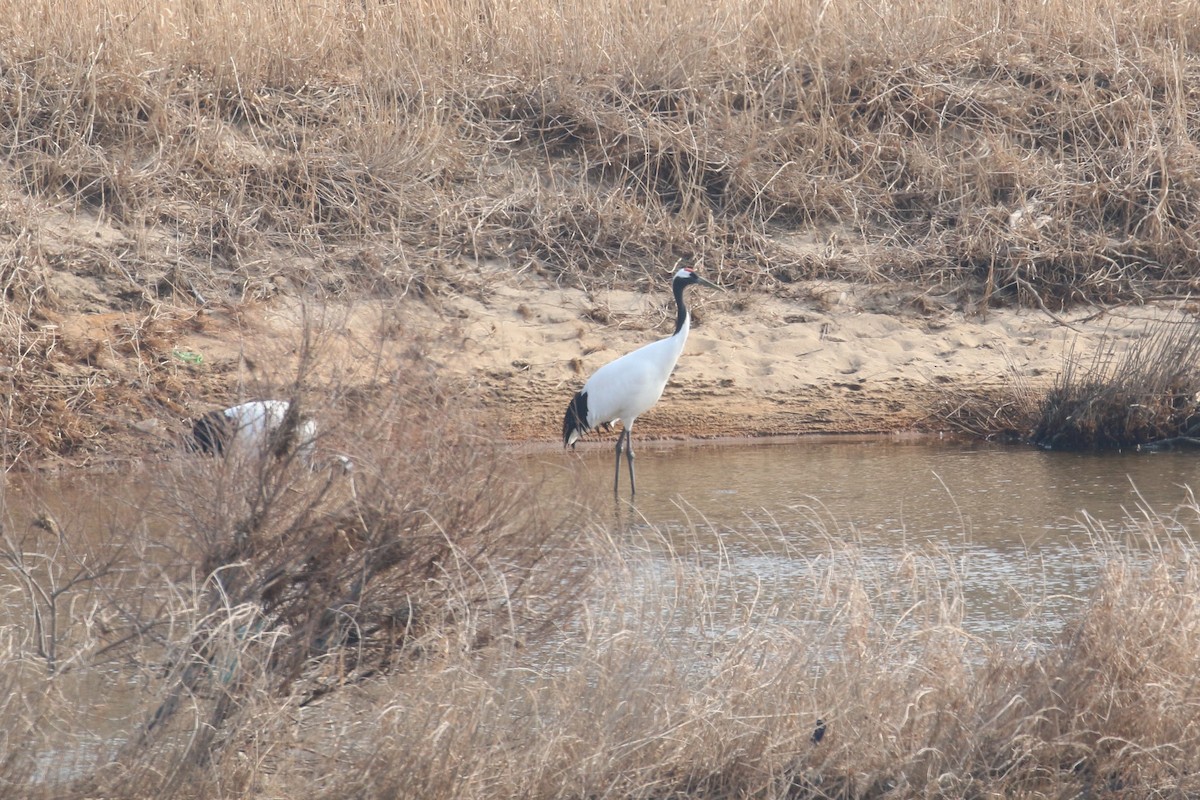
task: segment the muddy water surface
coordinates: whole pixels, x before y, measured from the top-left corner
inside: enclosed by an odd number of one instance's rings
[[[810,438],[747,443],[638,445],[638,496],[631,503],[623,466],[620,498],[612,496],[612,445],[590,444],[571,454],[548,448],[519,455],[519,464],[537,481],[542,500],[567,510],[578,525],[613,530],[616,540],[667,542],[655,556],[668,577],[671,559],[706,553],[725,575],[720,591],[752,594],[765,606],[813,591],[812,574],[852,551],[852,567],[883,574],[913,549],[933,552],[938,577],[954,584],[961,597],[963,629],[984,637],[1050,636],[1079,604],[1099,572],[1095,541],[1102,530],[1119,539],[1133,517],[1156,513],[1195,522],[1188,487],[1200,480],[1200,461],[1194,453],[1080,455],[1042,452],[1033,449],[893,438]],[[64,531],[87,534],[95,544],[121,541],[131,526],[145,526],[139,539],[163,550],[124,551],[135,560],[171,559],[171,537],[144,513],[155,470],[78,477],[8,476],[5,491],[6,536],[36,564],[38,553],[68,543],[36,519],[45,510]],[[71,729],[50,737],[52,745],[39,760],[39,773],[46,778],[76,774],[75,761],[88,762],[119,746],[141,720],[129,676],[89,674],[81,669],[78,679],[57,682],[75,710]],[[33,651],[30,592],[15,568],[0,572],[1,634]]]
[[[556,502],[578,504],[632,533],[647,526],[727,554],[728,569],[747,580],[755,579],[782,592],[789,591],[789,573],[797,582],[840,543],[853,543],[858,558],[883,566],[915,548],[939,552],[948,576],[961,583],[965,606],[964,625],[972,634],[1005,633],[1021,620],[1021,632],[1050,633],[1095,580],[1100,561],[1094,545],[1098,536],[1123,538],[1131,520],[1147,512],[1171,515],[1190,502],[1189,487],[1200,481],[1200,457],[1194,452],[1079,454],[1047,452],[1027,447],[948,443],[926,439],[820,437],[762,443],[639,446],[636,460],[638,495],[631,503],[623,464],[619,500],[612,498],[613,454],[609,446],[594,445],[575,454],[541,453],[527,457],[532,472],[543,476],[545,496]],[[1056,620],[1043,625],[1029,614],[1043,614]],[[1181,520],[1197,516],[1180,510]]]

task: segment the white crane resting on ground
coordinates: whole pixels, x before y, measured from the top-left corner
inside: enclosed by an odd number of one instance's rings
[[[188,449],[222,457],[262,457],[269,454],[282,457],[293,450],[309,467],[315,467],[314,457],[318,435],[317,422],[291,413],[292,404],[285,400],[259,400],[246,402],[221,410],[211,411],[193,420]],[[345,455],[335,455],[332,460],[345,471],[350,471],[354,465]]]

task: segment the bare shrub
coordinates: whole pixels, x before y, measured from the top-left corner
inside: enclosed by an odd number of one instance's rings
[[[308,720],[311,757],[292,776],[267,778],[267,785],[281,796],[297,776],[319,797],[473,797],[520,796],[915,798],[1103,792],[1138,794],[1194,789],[1196,616],[1194,546],[1166,532],[1196,522],[1194,507],[1173,518],[1131,519],[1127,532],[1137,547],[1113,532],[1095,531],[1096,590],[1050,640],[979,641],[963,629],[964,598],[957,582],[959,555],[941,550],[914,551],[885,566],[856,548],[831,542],[829,557],[813,561],[787,594],[736,582],[720,565],[725,557],[656,537],[621,544],[598,597],[589,603],[576,635],[534,658],[515,652],[457,660],[365,688],[363,694]],[[352,719],[337,735],[329,721]],[[738,548],[732,532],[722,544]]]
[[[432,379],[415,368],[374,398],[359,420],[337,431],[354,466],[348,475],[336,467],[311,472],[289,455],[193,465],[176,474],[168,498],[188,545],[184,551],[203,579],[187,597],[186,617],[195,621],[165,643],[170,668],[164,700],[146,724],[135,748],[160,739],[166,731],[193,730],[185,762],[199,768],[232,755],[252,699],[262,693],[302,707],[327,694],[384,674],[407,671],[423,659],[490,646],[522,646],[536,641],[563,616],[586,583],[583,555],[543,517],[531,494],[506,474],[503,455],[478,435]],[[177,763],[181,755],[172,744],[168,756]],[[191,772],[176,774],[173,787]]]
[[[8,650],[6,675],[19,682],[31,701],[0,706],[13,736],[3,751],[4,777],[33,796],[204,796],[238,775],[246,747],[272,747],[300,710],[361,684],[479,651],[534,647],[565,622],[588,583],[590,554],[562,518],[547,516],[530,486],[513,476],[508,456],[476,427],[465,406],[416,358],[374,385],[323,386],[345,373],[311,368],[310,377],[279,386],[299,415],[320,420],[315,469],[281,439],[261,453],[238,453],[225,460],[181,456],[150,483],[115,533],[77,529],[41,512],[30,525],[4,527],[0,558],[5,570],[5,608],[29,620],[26,634]],[[115,741],[89,745],[87,712],[101,697],[74,706],[67,701],[81,686],[101,681],[139,687],[131,695],[114,689],[106,693],[124,722]],[[64,737],[41,734],[46,725],[71,732]]]
[[[1161,322],[1148,325],[1142,337],[1118,356],[1108,342],[1098,348],[1089,365],[1071,351],[1066,358],[1063,372],[1041,402],[1031,439],[1045,449],[1123,449],[1193,444],[1200,421],[1200,335],[1194,323]]]
[[[1092,525],[1093,547],[1080,553],[1096,583],[1067,616],[1048,621],[1040,598],[1026,598],[1042,633],[985,639],[968,632],[962,579],[971,557],[955,548],[914,548],[882,560],[849,531],[815,519],[826,552],[806,558],[790,550],[788,536],[708,530],[665,536],[639,522],[616,531],[548,527],[513,511],[509,493],[481,504],[467,486],[501,486],[493,458],[440,447],[437,459],[404,455],[371,466],[372,441],[356,454],[374,477],[345,496],[323,477],[276,463],[180,470],[170,481],[172,504],[141,509],[157,540],[182,519],[190,536],[137,551],[140,560],[64,592],[72,669],[32,676],[34,649],[5,626],[4,673],[15,689],[0,706],[6,726],[2,762],[7,786],[27,797],[562,797],[918,797],[1195,791],[1197,630],[1197,554],[1188,534],[1200,520],[1194,503],[1165,516],[1144,508],[1116,531]],[[132,689],[125,740],[95,742],[80,709],[107,702],[121,685]],[[207,552],[223,560],[206,575],[181,581],[181,568]],[[781,568],[748,576],[733,563],[746,558]],[[276,499],[272,481],[287,472],[292,502]],[[394,455],[406,439],[390,433],[373,441]],[[579,578],[585,564],[599,569],[584,598]],[[460,491],[476,511],[455,511]],[[271,509],[250,529],[255,507]],[[239,528],[248,534],[233,559]],[[430,494],[435,475],[445,499]],[[422,417],[411,438],[435,420]],[[356,508],[358,523],[337,512]]]

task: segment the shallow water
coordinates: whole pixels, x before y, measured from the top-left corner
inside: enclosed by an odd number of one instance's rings
[[[1096,538],[1121,538],[1130,520],[1148,510],[1168,517],[1190,501],[1189,488],[1200,479],[1200,462],[1192,452],[1081,454],[1047,452],[1028,447],[951,443],[927,439],[822,437],[760,443],[639,446],[636,463],[639,494],[630,502],[625,466],[619,500],[612,495],[613,453],[609,446],[594,446],[575,454],[549,453],[527,456],[532,473],[542,476],[544,496],[554,502],[580,505],[601,520],[612,521],[629,536],[647,526],[721,554],[734,579],[763,582],[783,593],[810,578],[815,564],[841,542],[850,543],[862,566],[883,570],[912,550],[937,552],[937,568],[962,584],[964,629],[973,634],[1005,633],[1050,634],[1075,607],[1099,573]]]
[[[915,552],[926,554],[918,591],[943,591],[962,602],[955,623],[969,635],[1032,644],[1053,636],[1086,597],[1104,559],[1094,544],[1102,533],[1119,542],[1130,520],[1150,512],[1170,517],[1191,502],[1189,487],[1200,479],[1200,462],[1192,452],[1089,455],[1044,452],[1029,448],[939,442],[928,439],[817,437],[759,442],[638,445],[638,496],[630,502],[623,464],[620,497],[612,496],[612,444],[587,444],[573,454],[549,448],[518,457],[538,485],[541,501],[566,511],[573,524],[612,531],[616,538],[650,554],[644,584],[669,585],[678,562],[721,574],[711,585],[709,617],[698,621],[679,614],[686,639],[731,633],[730,619],[717,619],[725,596],[753,597],[756,607],[785,610],[775,617],[802,630],[796,641],[834,659],[838,647],[820,605],[821,572],[840,569],[864,580],[884,615],[896,625],[920,623],[906,618],[912,596],[893,586],[898,564]],[[67,531],[87,533],[93,544],[119,540],[131,526],[144,526],[157,547],[172,549],[172,542],[154,534],[155,520],[145,515],[152,474],[55,478],[10,475],[3,495],[7,536],[27,553],[55,547],[56,536],[31,522],[43,508]],[[37,761],[39,778],[67,777],[121,744],[140,720],[134,689],[115,675],[90,676],[82,670],[57,685],[73,698],[74,728],[48,738],[52,745]],[[11,569],[0,574],[1,634],[29,648],[29,594]],[[1198,512],[1183,510],[1179,517],[1195,522]],[[153,551],[138,551],[138,558],[154,558]]]
[[[1169,517],[1191,502],[1189,487],[1200,481],[1200,460],[1194,452],[1082,454],[1047,452],[1031,448],[901,437],[806,437],[749,442],[638,444],[636,464],[639,492],[631,502],[624,463],[619,497],[614,497],[612,437],[566,452],[553,448],[527,453],[519,459],[538,484],[541,501],[570,511],[577,524],[612,529],[631,543],[645,541],[648,530],[663,536],[676,555],[699,551],[717,555],[732,584],[783,594],[811,589],[813,570],[843,556],[882,573],[912,551],[936,553],[934,567],[962,588],[964,625],[971,633],[1023,632],[1051,632],[1094,582],[1100,561],[1094,541],[1100,533],[1120,539],[1132,518],[1149,512]],[[152,476],[112,474],[69,479],[10,475],[4,495],[12,534],[33,546],[43,535],[27,524],[38,509],[46,509],[68,530],[107,540],[132,524],[154,526],[143,514]],[[1,593],[12,602],[22,591],[11,582],[0,582]],[[853,555],[838,554],[844,544]]]

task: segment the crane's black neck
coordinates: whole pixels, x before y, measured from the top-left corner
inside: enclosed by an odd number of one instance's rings
[[[688,312],[684,300],[684,291],[690,284],[683,280],[675,280],[673,283],[673,291],[677,309],[677,318],[674,333],[677,334],[681,331],[688,317]]]

